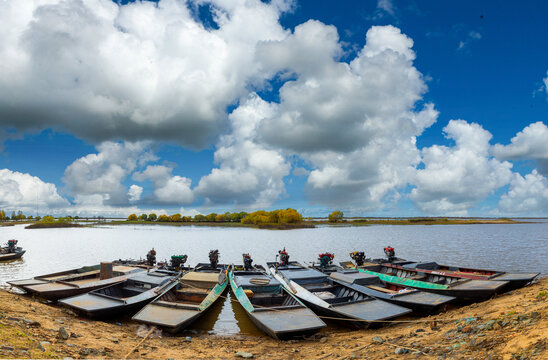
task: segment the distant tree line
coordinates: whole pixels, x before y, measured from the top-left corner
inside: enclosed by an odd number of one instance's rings
[[[4,210],[0,210],[0,221],[9,221],[9,220],[13,221],[17,221],[28,220],[26,219],[32,220],[33,218],[30,214],[28,217],[24,215],[22,211],[17,211],[19,212],[12,211],[11,216],[7,215],[6,214]]]
[[[207,215],[199,214],[193,216],[182,216],[181,214],[165,215],[165,214],[157,216],[155,213],[138,215],[134,214],[129,214],[127,221],[134,221],[169,222],[215,222],[219,223],[236,222],[240,222],[245,224],[292,223],[302,222],[302,216],[295,209],[286,209],[284,210],[276,210],[268,212],[263,210],[250,213],[244,212],[235,212],[233,213],[227,212],[223,214],[211,213]]]

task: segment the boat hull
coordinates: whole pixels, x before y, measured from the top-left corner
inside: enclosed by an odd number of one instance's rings
[[[173,282],[177,281],[178,277],[173,272],[157,271],[148,272],[140,272],[123,282],[96,290],[88,293],[67,298],[59,301],[59,303],[89,317],[97,319],[105,319],[115,317],[137,311],[155,298],[167,288],[173,285]]]
[[[327,325],[292,294],[283,290],[280,283],[263,273],[258,272],[256,277],[252,278],[253,273],[239,272],[246,275],[235,278],[234,271],[231,271],[229,278],[231,289],[248,316],[257,327],[273,338],[280,340],[284,340],[311,335],[315,333]],[[292,305],[283,305],[285,301],[279,306],[264,307],[254,306],[246,294],[244,288],[248,290],[252,290],[254,296],[260,296],[263,294],[273,295],[281,298],[283,294]],[[269,285],[253,283],[251,280],[259,278],[264,279],[269,279]]]
[[[171,333],[176,333],[191,325],[203,315],[207,312],[210,307],[218,300],[225,291],[227,287],[228,281],[226,273],[218,274],[221,282],[217,283],[199,305],[179,303],[172,301],[161,300],[163,296],[177,288],[178,284],[177,282],[166,288],[164,292],[153,301],[132,317],[133,320],[150,325],[160,326],[165,330]],[[191,272],[186,274],[193,274]]]
[[[0,261],[5,261],[17,259],[21,258],[26,251],[27,250],[22,250],[22,251],[11,253],[4,254],[0,254]]]

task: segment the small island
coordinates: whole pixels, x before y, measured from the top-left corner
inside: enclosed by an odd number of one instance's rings
[[[185,216],[178,213],[170,215],[166,214],[158,215],[154,213],[137,215],[132,213],[125,219],[120,218],[88,217],[70,216],[56,217],[49,215],[42,217],[25,216],[20,210],[18,214],[13,213],[11,217],[7,216],[0,210],[0,226],[12,226],[18,224],[28,224],[25,229],[68,228],[104,225],[158,225],[181,226],[232,227],[243,227],[272,230],[285,230],[309,228],[314,228],[318,226],[333,226],[338,227],[384,225],[464,225],[487,224],[519,224],[524,222],[519,219],[499,218],[433,217],[396,217],[392,218],[368,217],[345,217],[343,211],[335,210],[327,217],[304,218],[297,210],[289,208],[269,211],[261,210],[249,213],[244,211],[240,212],[211,213],[206,215],[200,214],[193,216]]]

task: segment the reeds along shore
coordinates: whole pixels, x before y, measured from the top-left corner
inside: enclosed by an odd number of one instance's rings
[[[332,358],[393,358],[398,354],[405,354],[406,359],[421,358],[528,359],[548,359],[547,345],[548,323],[548,278],[541,278],[537,282],[523,288],[496,297],[485,302],[463,307],[454,307],[444,313],[426,318],[411,317],[397,320],[376,329],[351,331],[335,327],[329,327],[321,333],[307,339],[282,342],[274,340],[266,336],[260,337],[243,335],[221,336],[204,334],[184,333],[178,336],[158,336],[160,332],[141,327],[136,323],[122,319],[115,322],[97,322],[76,317],[70,310],[57,306],[44,304],[27,297],[0,290],[0,353],[0,358],[123,358],[127,355],[131,358],[234,358],[239,351],[253,354],[254,358],[323,359]],[[149,338],[142,338],[150,332]]]

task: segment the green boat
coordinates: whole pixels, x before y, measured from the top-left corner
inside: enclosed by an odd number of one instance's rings
[[[341,265],[346,268],[353,268],[368,274],[377,276],[382,281],[389,283],[422,290],[434,293],[455,297],[457,303],[469,303],[487,300],[493,296],[505,286],[508,282],[502,281],[474,280],[452,277],[439,274],[426,274],[417,272],[410,269],[395,269],[381,264],[371,263],[366,263],[358,267],[351,262],[341,262]]]
[[[246,271],[241,267],[236,266],[228,273],[232,290],[239,302],[255,325],[270,336],[276,339],[282,340],[310,335],[323,328],[327,325],[309,309],[296,297],[284,289],[279,282],[270,275],[260,265]]]

